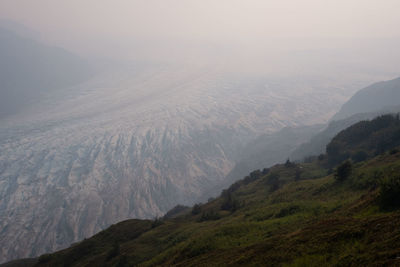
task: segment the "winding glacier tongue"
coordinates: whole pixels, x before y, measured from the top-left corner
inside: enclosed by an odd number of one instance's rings
[[[325,92],[308,89],[297,95],[289,92],[290,86],[283,86],[278,83],[267,85],[265,80],[255,78],[244,81],[236,77],[203,70],[190,71],[182,69],[172,71],[161,70],[143,70],[134,73],[124,71],[105,74],[65,92],[50,95],[35,107],[2,122],[0,129],[0,223],[0,240],[10,245],[0,247],[0,262],[16,258],[34,256],[62,248],[91,235],[112,224],[128,218],[151,218],[161,215],[176,204],[192,204],[218,193],[224,183],[224,178],[233,167],[243,145],[261,133],[274,131],[288,125],[319,122],[327,119],[341,101],[340,96],[336,97],[338,103],[328,104],[318,99],[325,97]]]

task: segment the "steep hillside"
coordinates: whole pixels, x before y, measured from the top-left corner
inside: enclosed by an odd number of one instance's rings
[[[252,172],[249,176],[232,185],[217,198],[195,206],[189,211],[183,207],[175,209],[176,214],[167,218],[154,220],[129,220],[116,224],[94,236],[57,253],[42,256],[36,261],[37,266],[195,266],[203,265],[208,266],[228,265],[311,266],[351,265],[366,266],[398,265],[400,252],[400,231],[397,226],[400,222],[400,186],[400,150],[395,148],[396,142],[391,142],[386,151],[366,161],[361,161],[355,164],[349,163],[350,168],[345,177],[341,177],[342,164],[331,175],[328,170],[330,154],[308,163],[296,164],[289,161],[265,170]],[[375,134],[379,134],[383,128],[391,129],[393,124],[386,116],[370,122],[363,122],[368,137],[363,139],[362,143],[373,142]],[[355,125],[335,137],[350,143],[356,137],[345,133],[353,132],[360,127]],[[377,125],[385,125],[388,127],[374,127]],[[399,119],[391,117],[395,122]]]
[[[21,108],[26,105],[36,101],[42,97],[45,92],[52,91],[71,86],[82,82],[88,79],[94,73],[89,64],[79,57],[61,48],[47,46],[34,40],[18,35],[13,32],[0,27],[0,79],[1,83],[0,90],[0,117],[17,112]],[[19,30],[23,33],[27,31]]]
[[[364,113],[375,112],[387,107],[400,105],[400,77],[389,81],[379,82],[365,88],[359,91],[347,102],[343,105],[341,109],[331,120],[337,120],[344,119],[358,113]]]
[[[369,120],[383,114],[394,114],[400,112],[400,106],[389,107],[376,112],[368,113],[362,113],[353,115],[348,118],[340,120],[335,121],[331,121],[323,130],[318,133],[313,135],[310,140],[304,143],[299,146],[290,154],[289,158],[293,160],[304,160],[306,157],[313,156],[325,153],[327,144],[331,141],[331,139],[341,131],[354,124],[360,121],[365,120]]]
[[[356,162],[364,160],[400,145],[400,123],[399,114],[395,115],[386,115],[380,116],[370,121],[362,121],[357,123],[342,131],[331,140],[326,149],[330,164],[337,164],[349,158]]]
[[[316,132],[320,131],[323,125],[314,125],[310,126],[286,127],[279,131],[271,134],[264,134],[258,137],[247,144],[241,150],[238,156],[239,159],[236,163],[234,167],[227,176],[225,180],[225,185],[229,186],[229,184],[238,180],[253,170],[267,167],[285,161],[297,147],[310,139]]]
[[[334,116],[328,124],[324,125],[316,125],[286,128],[271,134],[263,134],[242,148],[235,166],[229,174],[226,180],[231,182],[236,180],[252,170],[275,164],[289,158],[296,161],[301,161],[308,157],[325,153],[326,146],[336,134],[353,124],[362,120],[371,119],[379,115],[391,113],[396,113],[400,111],[400,104],[398,95],[400,88],[396,89],[397,83],[397,79],[392,81],[379,83],[370,86],[359,91],[346,103],[342,107],[341,111]],[[353,102],[357,102],[358,106],[344,115],[343,110],[348,110],[349,106],[353,107]],[[383,95],[378,97],[379,101],[376,102],[372,99],[381,94]],[[374,102],[373,106],[369,105],[370,102]],[[390,101],[385,101],[388,99],[393,99]]]

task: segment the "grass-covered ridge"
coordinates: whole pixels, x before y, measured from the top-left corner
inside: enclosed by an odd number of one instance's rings
[[[392,123],[390,127],[374,127],[376,121],[366,122],[339,134],[336,140],[349,151],[347,160],[360,148],[368,154],[365,160],[344,162],[332,167],[332,154],[322,155],[304,163],[286,162],[261,171],[255,171],[223,191],[219,197],[191,208],[180,206],[170,211],[165,218],[154,220],[129,220],[116,224],[94,236],[57,253],[40,256],[36,266],[214,266],[239,265],[262,266],[365,266],[400,265],[400,150],[396,146],[397,138],[392,138],[392,144],[385,143],[385,150],[377,152],[372,140],[382,140],[381,133],[396,133],[398,117],[381,118]],[[349,132],[358,131],[360,125],[368,131],[358,144],[348,141],[354,137]]]
[[[397,175],[400,170],[400,152],[387,152],[370,160],[353,165],[352,175],[346,180],[338,183],[333,174],[327,175],[323,160],[317,160],[311,163],[301,164],[288,163],[269,168],[268,173],[257,172],[227,189],[218,198],[189,210],[184,209],[173,218],[152,221],[140,220],[130,220],[117,224],[102,232],[65,250],[39,258],[38,266],[167,266],[174,265],[178,266],[259,265],[313,266],[324,265],[352,265],[363,266],[368,265],[399,264],[400,251],[400,212],[395,209],[382,209],[380,202],[380,184],[382,179]]]

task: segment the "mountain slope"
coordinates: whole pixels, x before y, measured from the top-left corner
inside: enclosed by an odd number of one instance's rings
[[[16,34],[0,27],[0,117],[17,112],[21,108],[41,98],[46,92],[64,88],[80,83],[88,79],[92,75],[93,71],[87,62],[75,55],[61,48],[47,46],[34,40]]]
[[[366,266],[397,265],[400,252],[400,231],[397,226],[400,222],[399,197],[400,188],[392,186],[392,192],[384,185],[390,183],[395,184],[400,182],[400,150],[385,152],[367,161],[363,161],[353,165],[351,174],[344,180],[337,180],[333,174],[327,175],[327,165],[330,155],[310,163],[295,164],[290,162],[272,167],[263,173],[256,172],[223,191],[220,197],[202,205],[195,205],[189,213],[182,209],[182,214],[171,219],[155,220],[129,220],[115,225],[89,239],[85,240],[57,253],[41,256],[37,261],[37,266],[172,266],[265,265],[276,266],[284,264],[291,266],[322,266],[351,265]],[[372,141],[374,134],[383,131],[373,126],[377,121],[367,122],[368,140]],[[342,133],[344,140],[350,141],[354,136]],[[377,119],[390,128],[383,119]],[[386,148],[395,148],[396,142]],[[347,132],[355,132],[350,127]]]
[[[247,144],[241,150],[238,156],[239,160],[236,162],[234,167],[227,176],[225,180],[225,184],[226,186],[238,180],[249,173],[253,170],[260,169],[285,161],[297,147],[308,140],[324,126],[322,125],[313,125],[311,126],[286,127],[279,131],[269,134],[264,134],[258,137]]]
[[[360,121],[372,119],[380,115],[385,114],[394,114],[400,111],[400,107],[392,107],[390,108],[383,109],[377,112],[369,113],[362,113],[353,115],[345,119],[335,121],[331,121],[323,130],[318,133],[313,135],[310,140],[302,144],[296,148],[292,152],[289,157],[290,159],[295,160],[303,160],[308,157],[312,156],[316,156],[325,153],[326,147],[333,137],[343,130],[352,125]]]
[[[338,120],[346,118],[358,113],[362,113],[375,112],[387,107],[394,106],[400,106],[400,77],[389,81],[378,82],[359,91],[347,102],[343,105],[341,109],[331,120]]]
[[[286,128],[271,134],[263,134],[244,146],[239,155],[234,168],[227,176],[226,181],[233,182],[252,170],[261,168],[281,162],[289,158],[292,160],[301,161],[308,157],[325,153],[326,146],[336,134],[353,124],[362,120],[371,119],[379,115],[390,113],[395,113],[400,111],[400,101],[399,103],[397,84],[398,79],[392,80],[394,81],[377,83],[366,88],[360,90],[347,102],[342,107],[343,112],[353,106],[353,103],[358,103],[357,108],[347,112],[347,117],[339,112],[334,116],[328,124],[324,125],[316,125]],[[383,95],[377,98],[381,100],[375,102],[374,98],[381,94]],[[369,105],[370,102],[374,102],[374,106]],[[385,101],[388,99],[393,99],[390,101]]]
[[[360,90],[355,94],[342,106],[341,110],[332,117],[330,123],[326,125],[324,129],[318,133],[316,133],[306,142],[297,147],[288,157],[294,160],[303,160],[305,157],[318,155],[325,152],[326,146],[335,135],[358,121],[371,119],[379,115],[391,113],[396,113],[400,111],[400,77],[389,81],[376,83]]]
[[[395,115],[397,116],[387,115],[380,116],[370,121],[362,121],[355,124],[342,131],[333,138],[327,146],[326,150],[331,164],[337,164],[350,157],[355,162],[364,160],[372,156],[379,154],[392,148],[400,145],[400,123],[399,114]]]
[[[259,178],[255,181],[248,184],[243,184],[230,194],[242,205],[233,211],[220,209],[227,198],[224,196],[202,206],[198,215],[188,214],[172,220],[158,221],[128,221],[115,225],[93,237],[66,250],[39,258],[38,266],[61,266],[65,264],[72,266],[128,266],[132,265],[147,266],[197,266],[202,264],[208,266],[245,264],[246,265],[280,265],[284,263],[295,266],[303,264],[308,266],[341,264],[370,265],[395,264],[400,244],[400,233],[396,226],[400,221],[399,211],[381,212],[376,202],[379,193],[375,190],[355,188],[349,184],[336,184],[332,176],[315,179],[306,179],[307,173],[319,169],[308,165],[297,165],[304,170],[304,180],[293,182],[296,168],[290,168],[280,165],[270,169],[271,174]],[[400,169],[400,154],[381,156],[358,167],[355,171],[355,175],[372,176],[376,170],[383,170],[386,175],[395,175]],[[274,190],[269,184],[274,174],[280,174],[280,189]]]

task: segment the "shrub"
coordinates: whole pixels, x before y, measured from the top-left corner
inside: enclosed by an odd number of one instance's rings
[[[364,161],[368,158],[368,154],[364,151],[361,150],[352,155],[352,160],[355,162],[359,162]]]
[[[52,255],[50,254],[44,254],[40,256],[38,260],[38,263],[41,264],[49,262],[52,258]]]
[[[268,186],[269,184],[270,186],[270,191],[273,192],[279,189],[279,181],[280,177],[279,173],[271,173],[268,177],[266,182]]]
[[[163,220],[157,217],[152,221],[152,223],[151,228],[155,228],[163,224],[164,223]]]
[[[352,175],[353,167],[351,161],[347,160],[338,166],[335,172],[335,179],[338,181],[343,181],[350,177],[351,173]]]
[[[285,217],[289,215],[291,215],[299,211],[300,209],[300,207],[296,205],[291,205],[291,206],[281,209],[275,216],[276,218],[280,218]]]
[[[381,176],[378,171],[376,171],[371,174],[369,173],[359,173],[353,177],[355,178],[353,179],[352,180],[352,184],[353,188],[358,189],[365,189],[369,188],[370,189],[374,189],[378,187],[380,178]]]
[[[201,205],[199,204],[195,204],[192,209],[192,215],[195,215],[200,214],[201,210]]]
[[[176,206],[168,211],[162,218],[164,219],[168,219],[176,217],[176,216],[185,211],[188,211],[190,208],[186,206],[180,205],[176,205]]]
[[[307,156],[303,158],[303,162],[306,163],[310,163],[314,162],[317,158],[317,156]]]
[[[107,261],[108,261],[115,257],[119,255],[120,249],[119,244],[120,243],[114,242],[113,246],[109,252],[108,251],[107,257]]]
[[[262,171],[262,175],[265,175],[269,173],[269,169],[268,168],[264,168]]]
[[[221,196],[223,196],[232,192],[234,192],[238,190],[241,186],[243,182],[248,180],[249,179],[251,178],[248,176],[246,176],[243,181],[241,180],[236,182],[232,184],[229,188],[222,191]]]
[[[392,155],[397,154],[400,150],[397,148],[393,148],[395,149],[390,150],[390,154]]]
[[[300,168],[297,168],[295,172],[295,179],[294,177],[295,181],[299,181],[301,179],[302,171]]]
[[[116,266],[117,267],[122,267],[129,266],[128,263],[127,257],[128,256],[124,255],[120,257]]]
[[[381,180],[380,187],[379,198],[381,207],[384,208],[395,208],[400,207],[400,175],[397,176],[387,177]]]
[[[260,170],[256,170],[250,173],[250,177],[252,180],[252,181],[256,180],[261,177],[262,174]]]
[[[289,168],[292,167],[296,166],[297,165],[289,160],[291,159],[288,158],[285,163],[285,167]]]
[[[236,211],[239,207],[239,203],[237,199],[230,193],[228,195],[224,197],[223,202],[220,209],[229,211],[233,212]]]
[[[213,210],[209,210],[211,211],[207,211],[203,212],[199,221],[202,222],[202,221],[219,220],[221,218],[218,212],[217,212]]]

